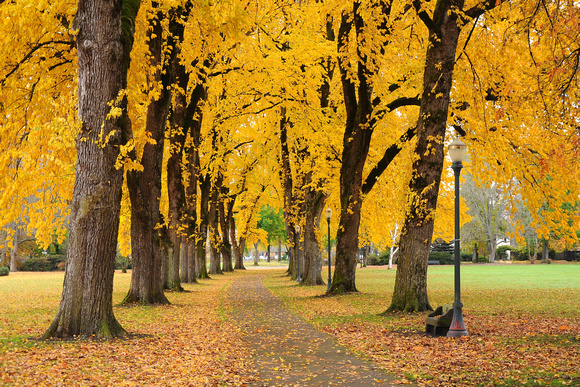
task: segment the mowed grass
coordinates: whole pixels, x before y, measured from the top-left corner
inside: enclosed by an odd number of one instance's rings
[[[0,310],[0,342],[5,341],[10,337],[20,340],[29,336],[37,337],[43,334],[55,317],[59,305],[64,277],[64,272],[17,272],[5,277],[0,277],[0,299],[3,300]],[[113,301],[116,305],[122,300],[129,288],[131,275],[118,272],[114,278],[114,289]]]
[[[506,314],[514,315],[532,313],[576,317],[580,315],[580,265],[576,264],[529,265],[515,264],[483,265],[469,265],[461,265],[461,295],[465,313]],[[357,268],[356,283],[359,293],[326,298],[316,297],[325,293],[326,285],[305,288],[289,282],[284,275],[270,276],[267,283],[274,292],[288,301],[290,306],[304,313],[329,322],[335,317],[341,322],[365,319],[373,321],[380,320],[377,315],[385,311],[390,304],[395,281],[396,269],[388,270],[387,267],[375,267]],[[434,307],[444,304],[452,304],[454,300],[454,266],[430,266],[428,270],[428,291],[430,304]],[[322,271],[322,278],[327,282],[328,272],[326,268]]]
[[[327,286],[304,287],[288,280],[283,272],[272,273],[267,279],[267,284],[274,293],[282,297],[290,308],[359,354],[400,377],[401,382],[410,381],[422,385],[580,385],[580,264],[515,264],[475,265],[461,265],[462,298],[465,323],[470,336],[456,341],[445,337],[433,338],[424,334],[426,313],[400,313],[381,315],[390,305],[397,270],[380,267],[357,268],[356,282],[359,293],[328,297],[323,296]],[[453,304],[454,299],[454,266],[430,266],[428,270],[428,292],[431,305]],[[323,269],[322,277],[326,281],[329,273]]]

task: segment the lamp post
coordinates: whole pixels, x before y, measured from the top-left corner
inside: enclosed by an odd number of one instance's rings
[[[330,289],[331,285],[331,249],[330,228],[330,222],[332,214],[332,210],[328,207],[325,211],[326,219],[327,219],[328,231],[328,278],[327,293]]]
[[[459,181],[460,174],[463,166],[462,162],[464,158],[466,150],[466,146],[457,136],[449,146],[449,155],[452,161],[452,168],[454,172],[455,180],[455,239],[454,244],[455,286],[455,300],[453,306],[453,318],[448,332],[446,337],[457,337],[469,335],[464,324],[462,310],[463,304],[461,303],[460,286],[460,229],[459,212],[460,214]]]
[[[295,225],[296,237],[296,250],[297,270],[297,282],[300,283],[301,281],[300,257],[299,251],[300,247],[299,248],[300,231],[301,229],[299,224]]]

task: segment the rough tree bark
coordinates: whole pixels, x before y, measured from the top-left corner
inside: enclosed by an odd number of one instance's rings
[[[124,171],[115,167],[120,147],[126,143],[130,128],[126,108],[127,100],[122,92],[127,86],[127,73],[133,41],[133,24],[139,8],[139,1],[109,1],[79,0],[76,18],[78,28],[77,41],[78,65],[78,103],[79,119],[82,124],[77,140],[77,155],[76,176],[71,205],[69,243],[65,276],[62,295],[57,315],[43,336],[44,339],[83,336],[110,338],[121,336],[126,333],[114,316],[112,305],[114,262],[116,254],[123,178]],[[111,102],[123,109],[120,116],[107,118]]]

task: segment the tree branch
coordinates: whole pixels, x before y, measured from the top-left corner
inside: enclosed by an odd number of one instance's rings
[[[413,6],[415,9],[419,17],[430,31],[432,31],[435,27],[433,21],[426,11],[422,8],[422,2],[419,0],[413,0]]]
[[[369,193],[375,184],[378,179],[392,161],[398,154],[402,148],[401,144],[405,143],[411,140],[416,134],[416,127],[414,127],[409,129],[400,137],[398,141],[389,147],[381,159],[373,168],[370,172],[365,181],[362,187],[362,193],[365,195]]]
[[[474,19],[484,14],[485,12],[490,10],[503,3],[506,0],[483,0],[483,1],[465,12],[465,15],[469,16],[470,18]]]

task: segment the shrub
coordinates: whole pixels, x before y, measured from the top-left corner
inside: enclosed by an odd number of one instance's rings
[[[22,271],[55,271],[65,269],[63,264],[66,260],[66,257],[63,255],[43,255],[43,256],[31,258],[25,261],[22,266]]]
[[[441,265],[449,265],[454,264],[454,257],[452,253],[440,251],[431,251],[429,255],[429,260],[434,260],[439,261]]]
[[[390,253],[389,251],[382,253],[378,258],[379,265],[388,265],[389,261]]]
[[[0,266],[0,276],[8,276],[10,271],[8,267],[4,266]]]
[[[377,256],[373,254],[367,256],[367,265],[371,266],[375,266],[380,264],[379,263]]]
[[[373,254],[367,256],[367,265],[371,266],[375,266],[380,265],[378,266],[388,265],[389,261],[390,252],[388,251],[387,251],[377,256]]]

